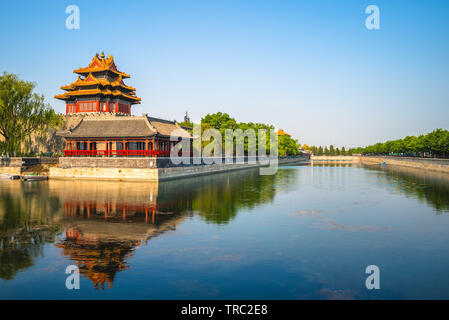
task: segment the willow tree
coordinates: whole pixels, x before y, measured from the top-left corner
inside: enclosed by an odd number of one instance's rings
[[[22,143],[32,135],[40,135],[50,128],[54,128],[60,125],[62,121],[61,116],[57,115],[50,105],[45,103],[44,96],[33,92],[35,85],[34,83],[21,80],[15,75],[4,72],[0,77],[0,134],[4,140],[1,144],[1,152],[10,155],[20,153]]]

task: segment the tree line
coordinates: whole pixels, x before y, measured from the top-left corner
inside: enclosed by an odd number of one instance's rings
[[[208,114],[201,119],[201,128],[203,133],[205,129],[213,128],[218,130],[223,138],[222,145],[225,148],[225,143],[226,129],[230,129],[235,130],[240,129],[244,132],[249,129],[254,130],[256,137],[256,144],[255,149],[258,149],[258,130],[261,129],[267,130],[267,143],[266,150],[269,154],[270,147],[269,134],[269,130],[274,130],[274,126],[269,124],[248,122],[239,122],[228,114],[227,113],[217,112],[218,113]],[[278,136],[278,153],[280,156],[295,155],[299,155],[301,146],[297,140],[287,135]],[[246,154],[248,151],[248,141],[244,140],[244,150]]]
[[[420,156],[441,157],[445,158],[449,157],[449,130],[440,129],[436,129],[429,133],[417,136],[408,136],[402,139],[399,139],[362,147],[352,149],[353,153],[372,155],[391,155],[414,156]]]
[[[338,147],[334,147],[333,145],[328,146],[330,147],[325,146],[324,149],[322,146],[316,147],[318,146],[311,146],[306,149],[310,151],[311,151],[313,155],[322,156],[333,156],[348,155],[352,155],[353,150],[351,149],[347,149],[343,146],[340,150]]]
[[[315,155],[320,156],[332,156],[357,154],[370,155],[389,155],[430,157],[449,158],[449,130],[440,129],[436,129],[429,133],[416,136],[408,136],[402,139],[393,140],[374,144],[365,147],[349,148],[342,147],[341,149],[335,148],[332,144],[328,147],[320,147],[313,146],[306,148],[309,150]]]

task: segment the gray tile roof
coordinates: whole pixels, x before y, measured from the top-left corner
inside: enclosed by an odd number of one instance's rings
[[[159,135],[167,136],[171,136],[171,134],[181,137],[190,138],[191,136],[189,132],[179,126],[176,122],[167,120],[150,117],[147,117],[149,122],[157,131]]]
[[[173,133],[174,135],[189,138],[191,137],[190,133],[179,126],[176,122],[144,116],[125,116],[121,117],[84,117],[73,129],[59,132],[57,134],[64,137],[83,138],[105,138],[109,137],[113,138],[122,137],[149,137],[154,135],[169,136]]]
[[[60,132],[59,135],[66,137],[90,137],[94,138],[99,137],[146,137],[155,135],[157,132],[149,124],[145,117],[132,117],[100,118],[94,118],[90,119],[86,117],[74,128],[70,131]]]

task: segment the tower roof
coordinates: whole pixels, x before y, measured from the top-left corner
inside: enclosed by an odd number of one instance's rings
[[[65,100],[73,100],[78,97],[87,96],[96,96],[99,98],[121,98],[128,101],[132,104],[139,104],[141,100],[135,93],[135,88],[126,85],[123,80],[125,78],[130,78],[130,76],[117,70],[112,55],[105,59],[104,52],[100,57],[97,53],[93,58],[91,62],[87,68],[82,68],[74,70],[74,72],[80,75],[76,81],[68,85],[62,86],[61,89],[68,91],[66,92],[55,96],[56,99]],[[110,75],[106,76],[107,72]]]
[[[119,71],[115,65],[113,56],[109,54],[109,57],[105,58],[103,51],[100,57],[98,53],[93,57],[91,62],[88,67],[75,69],[73,72],[82,75],[87,74],[92,72],[96,72],[109,71],[118,75],[120,75],[124,78],[129,78],[131,77],[127,74]]]

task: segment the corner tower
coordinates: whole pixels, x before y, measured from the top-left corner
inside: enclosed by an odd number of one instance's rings
[[[66,114],[108,113],[126,115],[131,115],[131,106],[134,104],[140,104],[141,99],[135,95],[135,88],[125,85],[123,80],[131,77],[123,72],[118,71],[112,55],[106,58],[103,52],[100,57],[98,52],[93,58],[88,67],[74,70],[72,71],[79,75],[77,80],[69,85],[60,87],[67,92],[55,96],[56,99],[64,100],[66,103]]]

